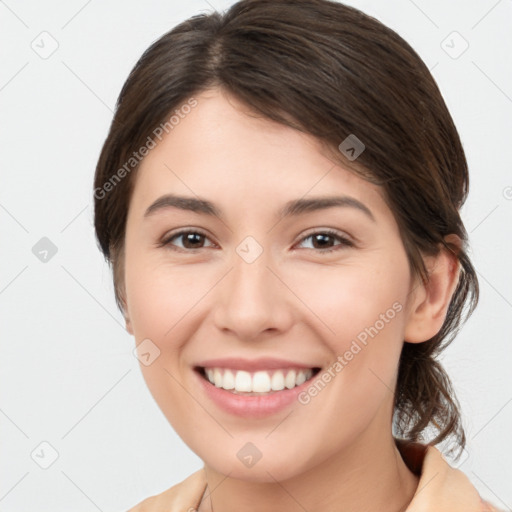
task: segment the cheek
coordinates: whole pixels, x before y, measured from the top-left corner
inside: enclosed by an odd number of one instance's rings
[[[365,403],[369,411],[379,403],[393,386],[403,341],[405,301],[408,289],[407,262],[397,253],[395,259],[378,258],[368,261],[336,268],[327,267],[309,274],[303,273],[294,278],[293,290],[307,304],[308,315],[317,333],[332,355],[332,365],[338,360],[336,367],[331,366],[333,376],[330,381],[339,392],[334,394],[345,402],[344,411],[356,410],[361,412],[361,403]],[[346,390],[352,390],[347,395]]]
[[[398,314],[403,308],[407,292],[407,277],[403,269],[407,268],[400,258],[394,262],[376,258],[371,261],[362,261],[334,267],[318,267],[314,272],[298,271],[288,273],[287,282],[291,282],[294,292],[300,300],[297,304],[304,311],[304,315],[315,317],[324,338],[335,348],[337,353],[348,348],[347,342],[358,337],[364,342],[365,334],[369,337],[368,330],[375,334],[374,326],[385,338],[385,332],[396,335],[400,330],[403,316]]]
[[[173,331],[180,320],[190,313],[194,305],[201,296],[200,291],[206,287],[203,279],[194,278],[194,273],[183,267],[172,267],[153,260],[149,257],[127,250],[125,281],[128,309],[136,340],[147,337],[161,340],[173,335]]]
[[[379,415],[380,428],[388,428],[387,422],[391,413],[393,393],[402,343],[403,321],[403,291],[396,275],[374,273],[345,269],[345,272],[334,273],[324,280],[315,278],[315,287],[304,282],[305,290],[309,289],[307,305],[321,321],[315,321],[322,340],[332,355],[331,363],[319,375],[318,385],[312,384],[301,397],[304,408],[310,418],[319,418],[316,432],[323,441],[311,440],[317,453],[327,456],[330,448],[344,443],[349,444]],[[333,432],[332,424],[340,425]],[[289,435],[297,435],[291,429]],[[305,427],[304,436],[309,427]]]
[[[185,390],[184,372],[190,370],[184,368],[182,358],[184,347],[192,335],[195,322],[194,317],[195,311],[194,306],[205,292],[201,292],[199,283],[205,279],[196,279],[194,285],[191,279],[193,272],[182,268],[165,265],[135,251],[131,252],[127,249],[125,278],[128,309],[136,343],[149,339],[158,347],[159,355],[150,365],[141,364],[140,368],[149,390],[172,425],[180,431],[189,426],[187,416],[182,413],[190,408],[190,396]]]

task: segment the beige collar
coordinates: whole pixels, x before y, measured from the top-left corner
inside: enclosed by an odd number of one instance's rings
[[[463,472],[450,466],[436,447],[396,439],[397,446],[404,460],[410,469],[420,477],[418,488],[413,498],[405,512],[501,512],[482,499],[474,486]],[[197,509],[206,488],[206,480],[204,467],[191,475],[181,482],[160,494],[146,499],[128,512],[180,512]]]
[[[410,469],[420,476],[418,487],[413,498],[405,512],[500,512],[482,500],[477,490],[462,471],[451,466],[436,447],[395,439],[397,446],[404,460]]]

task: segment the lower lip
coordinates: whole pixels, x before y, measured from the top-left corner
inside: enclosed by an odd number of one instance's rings
[[[261,418],[269,416],[278,412],[298,401],[298,395],[305,389],[310,386],[315,376],[302,384],[291,389],[286,389],[266,395],[256,396],[238,395],[213,385],[196,370],[193,371],[199,380],[201,385],[210,399],[226,412],[243,417],[256,418]]]

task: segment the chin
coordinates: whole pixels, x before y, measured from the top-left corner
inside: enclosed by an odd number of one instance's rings
[[[275,483],[275,481],[284,481],[292,478],[311,469],[319,463],[321,456],[312,454],[308,455],[303,448],[298,455],[298,447],[304,445],[295,439],[289,446],[284,446],[276,436],[276,445],[272,445],[267,441],[255,442],[254,447],[249,444],[248,437],[244,436],[243,440],[235,440],[231,439],[229,443],[225,443],[219,451],[212,452],[208,450],[201,450],[202,453],[195,452],[204,462],[206,466],[216,472],[234,479],[260,483]],[[261,456],[258,460],[244,462],[244,458],[252,452],[254,456]],[[261,450],[256,451],[258,445]]]

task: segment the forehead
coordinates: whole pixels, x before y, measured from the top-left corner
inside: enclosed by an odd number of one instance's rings
[[[318,140],[313,137],[263,117],[221,90],[213,89],[194,96],[197,105],[188,111],[143,159],[136,174],[133,200],[142,208],[166,192],[215,199],[215,203],[235,205],[242,207],[276,208],[292,199],[304,197],[333,194],[349,195],[366,204],[371,204],[376,216],[389,215],[380,188],[361,178],[335,161]]]

